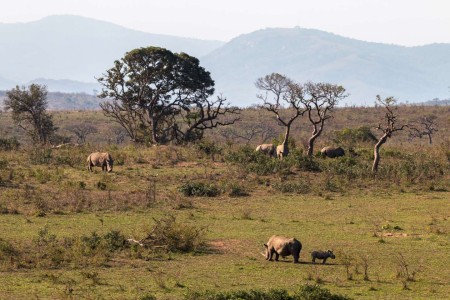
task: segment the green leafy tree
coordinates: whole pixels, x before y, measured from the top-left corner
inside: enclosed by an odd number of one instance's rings
[[[12,118],[17,125],[28,133],[34,142],[44,144],[48,142],[50,137],[54,134],[57,129],[53,123],[52,116],[47,113],[47,90],[45,85],[31,84],[28,88],[16,86],[15,88],[7,92],[4,102],[5,110],[12,110]]]
[[[199,65],[199,60],[184,53],[173,53],[167,49],[155,47],[149,47],[131,50],[121,59],[115,61],[114,67],[110,69],[98,80],[103,87],[102,92],[99,97],[112,99],[101,104],[104,113],[123,127],[133,141],[138,142],[148,141],[153,144],[166,143],[170,141],[185,142],[202,138],[204,130],[234,123],[238,118],[226,119],[223,115],[239,113],[239,109],[227,106],[225,98],[219,97],[215,101],[209,99],[214,93],[214,82],[207,71]]]

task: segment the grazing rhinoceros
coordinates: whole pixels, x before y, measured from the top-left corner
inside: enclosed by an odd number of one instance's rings
[[[323,259],[322,264],[325,264],[327,259],[330,257],[330,258],[335,259],[335,255],[333,254],[332,250],[327,250],[329,251],[315,251],[311,252],[312,262],[315,263],[315,260],[318,259]]]
[[[102,152],[104,153],[98,152],[94,152],[89,155],[87,159],[88,165],[88,170],[92,172],[92,167],[95,166],[101,166],[103,171],[111,172],[113,168],[113,164],[114,160],[113,160],[111,155],[107,152]]]
[[[255,150],[257,152],[261,152],[268,155],[272,157],[276,157],[276,146],[272,144],[261,144],[260,146],[259,144]]]
[[[275,235],[270,238],[268,242],[264,245],[266,249],[266,253],[265,254],[266,260],[272,261],[273,254],[275,254],[275,261],[278,261],[279,256],[285,257],[291,255],[292,255],[294,259],[294,263],[298,263],[299,261],[300,252],[302,248],[302,244],[298,240],[294,238],[289,238]]]
[[[333,158],[343,156],[345,155],[345,152],[343,148],[339,147],[335,148],[336,147],[331,147],[327,146],[329,147],[325,147],[321,150],[321,154],[330,158]]]

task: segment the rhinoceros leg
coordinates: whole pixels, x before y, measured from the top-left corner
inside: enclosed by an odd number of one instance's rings
[[[275,261],[278,261],[279,259],[279,254],[275,252]]]

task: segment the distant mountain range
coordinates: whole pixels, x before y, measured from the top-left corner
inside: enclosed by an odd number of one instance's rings
[[[202,40],[147,33],[129,29],[110,23],[77,16],[65,15],[61,16],[51,16],[38,21],[26,23],[4,24],[0,23],[0,89],[10,88],[11,82],[25,84],[39,78],[45,78],[51,80],[65,80],[95,83],[96,77],[100,77],[104,71],[113,66],[114,61],[122,57],[126,52],[139,47],[154,46],[164,47],[176,52],[185,52],[198,57],[204,55],[221,46],[224,42]],[[49,89],[54,85],[50,84]],[[75,84],[67,82],[71,85]]]
[[[350,95],[342,104],[355,105],[372,105],[377,94],[396,97],[401,102],[417,103],[437,98],[446,99],[450,94],[450,44],[434,44],[417,47],[407,47],[360,41],[317,30],[300,28],[282,29],[266,29],[239,36],[227,43],[219,41],[209,41],[146,33],[128,29],[106,22],[75,16],[51,16],[35,22],[15,24],[0,24],[0,89],[9,89],[18,84],[40,83],[48,86],[49,91],[92,93],[100,89],[95,78],[100,76],[128,51],[138,47],[159,46],[175,52],[185,52],[199,58],[201,63],[211,74],[216,83],[216,91],[229,99],[234,105],[245,106],[257,103],[255,83],[256,79],[273,72],[278,72],[300,82],[310,81],[322,81],[343,85]]]

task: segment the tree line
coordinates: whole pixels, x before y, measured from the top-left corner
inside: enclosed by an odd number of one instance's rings
[[[230,105],[223,95],[214,96],[215,90],[211,74],[202,67],[198,59],[185,53],[174,53],[164,48],[146,47],[127,52],[124,57],[115,61],[113,67],[107,70],[98,80],[102,87],[99,97],[106,100],[100,104],[104,114],[120,126],[122,136],[127,135],[134,143],[161,144],[173,143],[182,144],[198,141],[203,138],[205,130],[228,126],[240,120],[240,108]],[[279,125],[285,128],[284,138],[279,146],[284,156],[289,154],[289,137],[292,124],[300,117],[306,117],[313,129],[307,145],[307,155],[312,156],[314,152],[314,143],[321,135],[327,122],[331,118],[339,101],[348,96],[344,87],[330,83],[298,82],[276,72],[256,79],[255,85],[260,92],[256,97],[261,101],[260,107],[274,114]],[[35,144],[65,142],[56,133],[58,129],[53,122],[52,116],[47,111],[47,86],[32,84],[28,87],[18,86],[7,92],[4,102],[5,110],[12,110],[13,121],[29,135]],[[379,149],[395,132],[408,129],[412,138],[426,136],[432,144],[432,134],[437,131],[435,116],[422,116],[414,124],[399,123],[396,109],[396,99],[392,97],[384,99],[377,95],[375,102],[385,110],[385,115],[376,128],[381,131],[382,135],[374,146],[374,161],[372,171],[377,172],[380,159]],[[78,143],[85,143],[87,135],[96,132],[96,128],[88,124],[79,124],[68,129],[76,135]]]

